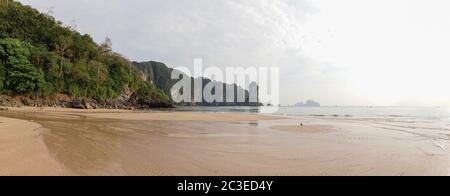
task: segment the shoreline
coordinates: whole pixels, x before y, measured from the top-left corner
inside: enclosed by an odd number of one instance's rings
[[[413,175],[449,175],[447,168],[450,158],[447,150],[450,146],[445,138],[436,137],[435,133],[415,132],[406,128],[392,127],[372,120],[307,117],[284,117],[231,113],[162,112],[155,111],[145,112],[135,112],[120,110],[82,110],[55,108],[13,108],[7,111],[0,111],[0,166],[0,175],[71,175],[92,176],[103,175],[126,176],[255,176],[290,176],[355,175],[359,176],[374,175],[390,176]],[[299,119],[305,126],[298,126]],[[29,162],[36,163],[30,167]]]
[[[37,113],[57,113],[79,115],[92,118],[118,120],[136,120],[138,121],[143,120],[166,121],[214,121],[218,122],[235,121],[251,121],[274,120],[286,119],[288,117],[279,116],[247,113],[227,112],[200,112],[178,111],[141,110],[133,111],[132,110],[110,109],[84,109],[62,108],[43,107],[39,108],[35,107],[22,107],[18,108],[12,107],[7,107],[7,110],[3,111],[5,113],[30,113],[28,112]]]
[[[73,171],[74,168],[67,167],[68,161],[58,157],[67,149],[54,149],[60,148],[59,144],[55,145],[56,141],[55,136],[52,132],[57,131],[63,132],[71,127],[55,127],[46,121],[63,122],[67,122],[74,121],[74,125],[81,119],[89,119],[93,121],[99,121],[107,123],[109,121],[126,121],[137,122],[141,121],[168,122],[194,122],[203,123],[212,121],[218,123],[243,122],[253,122],[283,119],[280,117],[266,116],[254,114],[224,113],[171,112],[151,111],[137,111],[110,109],[93,109],[89,110],[83,109],[40,107],[7,107],[7,110],[0,111],[0,169],[0,176],[43,175],[55,176],[66,175],[125,175],[128,173],[106,172],[96,173],[94,170],[86,173]],[[184,138],[183,134],[168,133],[168,137],[177,138]],[[31,162],[38,163],[36,165],[29,166],[25,164]],[[90,127],[83,131],[96,131]]]
[[[5,176],[23,176],[48,175],[52,176],[69,175],[73,175],[65,167],[52,156],[43,140],[42,133],[43,128],[40,124],[20,119],[7,118],[0,116],[0,175]]]

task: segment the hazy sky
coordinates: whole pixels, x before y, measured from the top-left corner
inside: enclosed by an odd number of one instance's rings
[[[281,73],[281,100],[284,105],[311,98],[325,105],[380,105],[384,106],[399,105],[450,105],[449,75],[450,63],[450,1],[444,0],[248,0],[68,0],[19,0],[23,3],[30,5],[44,12],[52,11],[54,16],[66,24],[76,23],[78,31],[91,34],[99,43],[107,36],[113,40],[113,49],[133,60],[155,60],[165,62],[171,67],[184,66],[192,66],[193,58],[203,58],[206,66],[279,66]]]

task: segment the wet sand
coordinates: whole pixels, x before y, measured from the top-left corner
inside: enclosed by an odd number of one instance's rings
[[[335,131],[334,127],[330,126],[322,125],[311,125],[307,126],[291,125],[280,125],[276,126],[273,126],[269,128],[282,131],[293,131],[301,133],[322,133],[331,132]]]
[[[0,162],[1,166],[0,175],[176,175],[206,175],[210,176],[225,175],[449,175],[450,157],[447,151],[450,146],[445,138],[437,138],[430,135],[422,135],[403,131],[388,129],[370,121],[358,119],[351,120],[329,119],[316,117],[302,118],[303,128],[297,125],[299,119],[229,113],[152,112],[109,111],[101,110],[90,111],[46,108],[48,109],[20,108],[0,113],[5,118],[1,118],[0,131]],[[20,130],[21,138],[27,139],[14,139],[15,130]],[[27,166],[26,161],[42,163],[31,167]]]
[[[71,175],[72,173],[66,169],[66,168],[51,156],[45,144],[42,139],[41,131],[42,127],[39,124],[28,121],[8,118],[0,117],[0,175],[4,176],[7,175],[31,176],[40,175]]]

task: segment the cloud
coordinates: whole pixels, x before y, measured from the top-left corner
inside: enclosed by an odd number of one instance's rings
[[[75,20],[79,31],[91,34],[99,43],[107,36],[113,39],[113,49],[133,60],[143,61],[148,60],[162,61],[173,67],[182,66],[193,67],[193,58],[203,58],[205,66],[279,66],[281,74],[281,103],[288,104],[311,98],[327,105],[397,105],[407,101],[427,104],[444,103],[449,104],[450,93],[444,90],[450,81],[445,74],[449,72],[450,62],[446,53],[450,47],[450,15],[445,9],[450,4],[446,0],[382,0],[376,1],[366,0],[231,0],[78,0],[19,0],[44,12],[53,7],[55,17],[65,23]]]
[[[256,58],[262,55],[271,54],[279,55],[284,53],[295,54],[301,48],[302,34],[301,23],[308,11],[305,1],[253,0],[242,1],[236,0],[218,0],[214,1],[206,0],[136,0],[132,1],[112,0],[82,0],[78,1],[66,0],[21,0],[21,2],[37,7],[42,11],[52,7],[57,18],[67,23],[71,20],[75,20],[80,30],[93,35],[99,42],[106,36],[110,36],[115,42],[114,48],[134,59],[143,60],[156,57],[169,60],[178,64],[185,64],[184,58],[190,58],[194,56],[209,58],[213,61],[222,62],[224,58],[228,60],[237,58],[236,63],[241,62],[245,59]]]
[[[33,6],[45,13],[51,7],[56,18],[66,23],[75,21],[80,32],[91,34],[98,43],[108,36],[113,40],[113,49],[133,60],[156,60],[165,62],[174,67],[179,66],[192,66],[194,58],[203,58],[206,66],[280,66],[282,74],[295,74],[300,75],[315,72],[314,67],[303,65],[308,61],[312,61],[301,55],[302,45],[305,40],[305,30],[301,27],[308,16],[316,11],[306,0],[248,0],[244,1],[236,0],[136,0],[130,1],[112,0],[19,0]]]

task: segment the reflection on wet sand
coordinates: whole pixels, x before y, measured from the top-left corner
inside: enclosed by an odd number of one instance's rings
[[[305,127],[298,127],[298,120],[266,117],[262,118],[239,115],[202,113],[191,116],[187,113],[174,112],[170,115],[157,113],[115,113],[111,116],[106,113],[57,112],[25,112],[18,111],[2,113],[2,116],[29,120],[41,124],[44,128],[43,136],[50,153],[72,173],[78,175],[447,175],[449,163],[448,144],[442,140],[424,137],[419,135],[378,128],[376,123],[358,120],[347,121],[336,119],[324,119],[316,117],[302,118]],[[119,117],[141,115],[137,120]],[[200,118],[209,119],[219,119],[205,121]],[[173,120],[186,118],[190,120]]]

